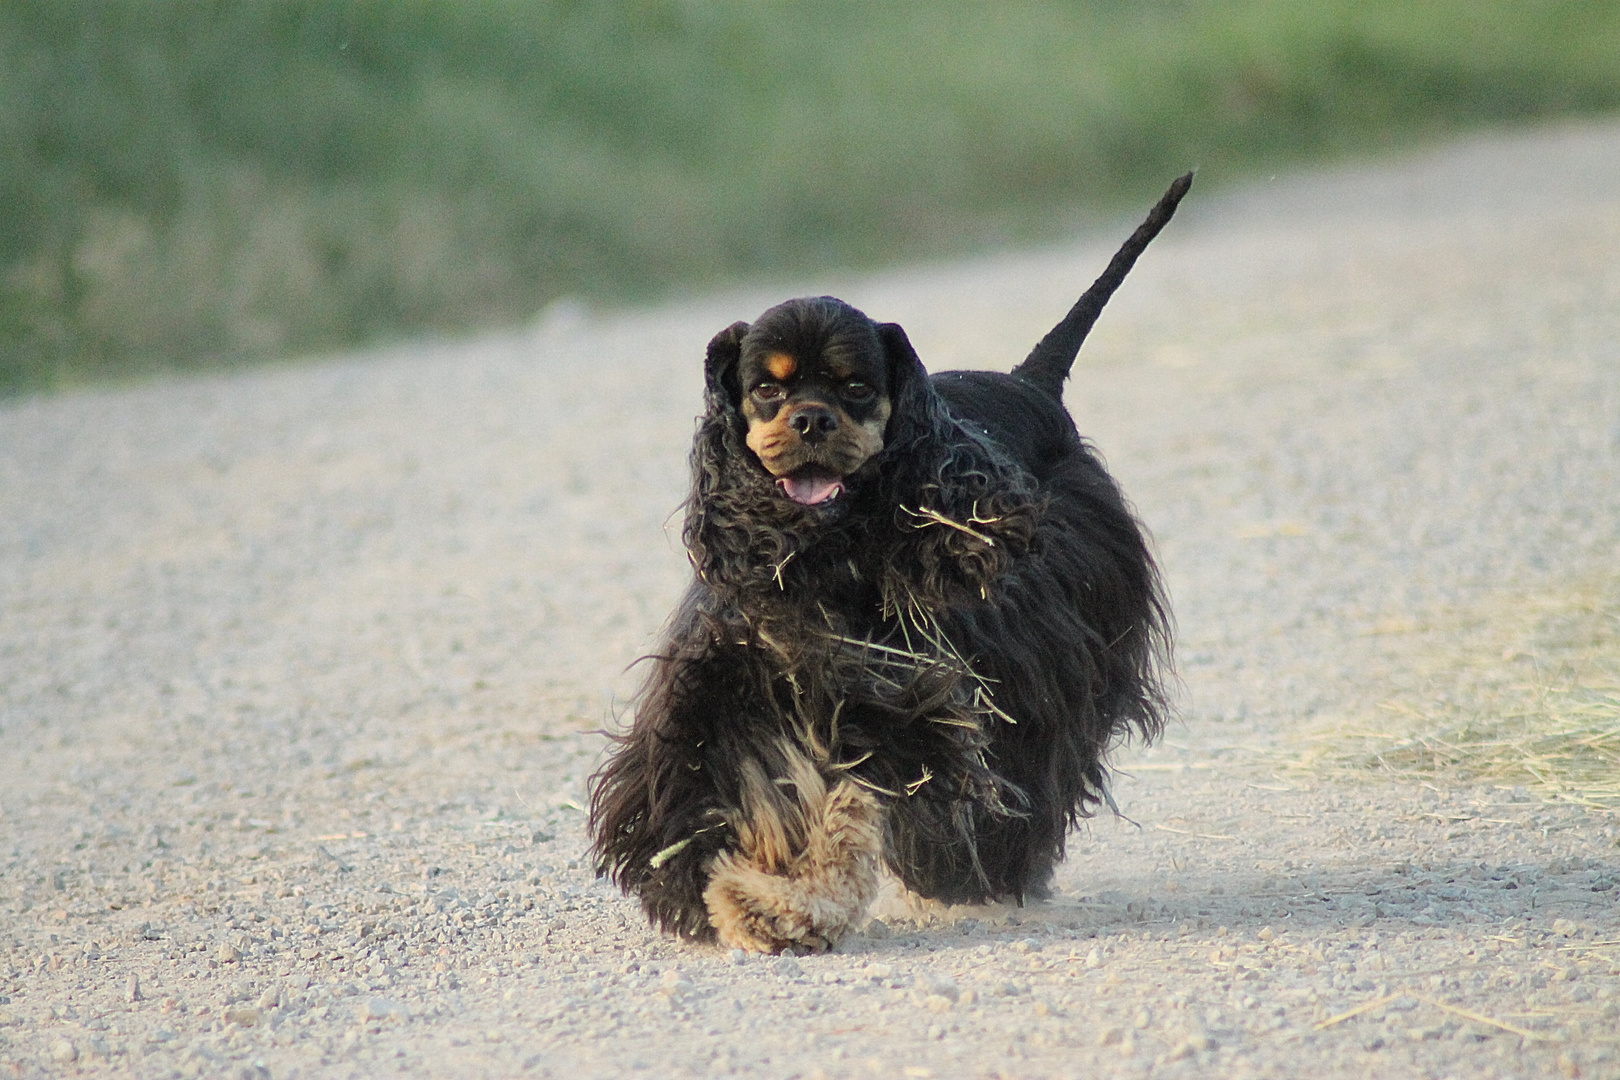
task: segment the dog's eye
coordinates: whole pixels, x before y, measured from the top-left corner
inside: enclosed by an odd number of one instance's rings
[[[873,395],[874,391],[871,385],[861,380],[851,379],[844,386],[844,395],[854,400],[864,400],[869,398]]]
[[[754,388],[752,392],[755,398],[762,401],[771,401],[779,399],[784,395],[784,390],[781,385],[773,383],[764,383]]]

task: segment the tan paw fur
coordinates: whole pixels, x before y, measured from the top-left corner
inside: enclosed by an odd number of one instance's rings
[[[825,951],[860,921],[877,891],[877,869],[882,840],[881,808],[871,794],[845,779],[830,789],[807,763],[794,771],[795,804],[787,812],[794,820],[783,821],[783,808],[761,798],[750,808],[753,821],[738,828],[743,842],[738,851],[724,852],[714,860],[704,898],[722,946],[772,954],[790,946]],[[784,850],[782,841],[787,837],[794,851]]]

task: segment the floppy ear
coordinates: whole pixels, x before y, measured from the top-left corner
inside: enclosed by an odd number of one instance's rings
[[[888,365],[889,387],[889,403],[895,407],[891,416],[927,423],[930,418],[933,387],[928,386],[928,374],[899,322],[880,322],[876,327],[879,342],[883,347],[883,357]]]
[[[929,606],[988,596],[988,590],[1030,546],[1042,509],[1031,478],[991,445],[972,435],[953,420],[902,329],[896,324],[878,324],[876,330],[888,363],[893,409],[885,439],[883,476],[889,504],[895,507],[896,544],[887,561],[891,575],[881,586],[889,597],[908,597]]]
[[[706,388],[710,394],[717,395],[735,407],[739,406],[741,401],[741,391],[738,375],[741,341],[749,329],[749,323],[738,321],[716,334],[708,344],[705,365]]]

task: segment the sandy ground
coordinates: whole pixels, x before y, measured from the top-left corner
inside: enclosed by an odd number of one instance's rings
[[[1068,399],[1154,530],[1179,617],[1183,717],[1160,747],[1126,751],[1116,793],[1129,822],[1101,818],[1075,837],[1052,904],[911,918],[895,910],[832,955],[750,958],[661,939],[586,866],[581,805],[603,738],[687,569],[672,532],[708,336],[790,294],[828,290],[908,329],[930,367],[1009,366],[1066,308],[1123,236],[876,277],[782,284],[606,317],[561,307],[519,336],[4,404],[0,418],[0,1074],[289,1077],[385,1076],[1620,1077],[1620,859],[1615,818],[1502,790],[1349,780],[1276,767],[1289,745],[1361,720],[1419,679],[1414,629],[1613,569],[1620,532],[1620,131],[1611,124],[1484,138],[1405,160],[1267,182],[1227,197],[1194,196],[1117,297],[1083,356]]]

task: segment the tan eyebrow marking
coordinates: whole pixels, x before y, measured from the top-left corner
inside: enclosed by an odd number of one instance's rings
[[[765,359],[765,367],[775,379],[781,381],[791,378],[797,370],[797,361],[790,355],[783,353],[772,353]]]

